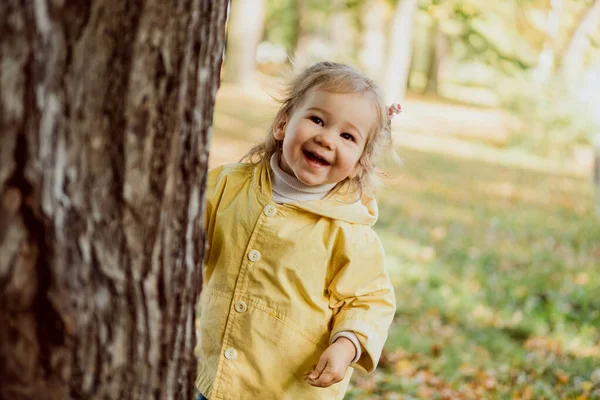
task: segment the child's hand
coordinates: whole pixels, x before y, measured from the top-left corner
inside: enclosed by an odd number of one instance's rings
[[[313,367],[313,370],[305,372],[304,376],[306,381],[311,385],[317,387],[328,387],[333,384],[340,382],[344,377],[347,369],[356,354],[356,350],[353,343],[348,339],[344,337],[340,337],[325,350],[321,356],[317,365]]]

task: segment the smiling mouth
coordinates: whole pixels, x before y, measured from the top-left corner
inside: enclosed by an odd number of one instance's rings
[[[303,153],[306,159],[312,163],[321,166],[329,166],[330,164],[328,161],[322,158],[315,153],[305,150],[303,150]]]

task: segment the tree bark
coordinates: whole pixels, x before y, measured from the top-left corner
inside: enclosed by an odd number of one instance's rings
[[[386,65],[385,85],[386,89],[385,98],[387,104],[402,101],[405,95],[408,81],[408,77],[412,52],[412,41],[413,27],[418,1],[416,0],[397,0],[396,10],[391,22],[390,33],[388,37],[389,43],[389,48]]]
[[[206,0],[150,0],[32,1],[4,0],[0,2],[0,266],[0,399],[189,399],[195,378],[194,335],[195,306],[200,287],[204,237],[202,227],[204,186],[213,109],[223,50],[227,2]]]
[[[224,68],[224,79],[229,82],[242,86],[251,86],[255,84],[256,54],[257,47],[263,37],[265,9],[265,0],[237,0],[232,3],[231,16],[228,31],[226,57]]]

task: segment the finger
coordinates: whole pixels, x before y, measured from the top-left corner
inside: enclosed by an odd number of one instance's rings
[[[315,381],[309,381],[310,384],[316,387],[320,387],[325,388],[330,386],[334,383],[336,383],[335,379],[334,379],[330,376],[321,376]]]
[[[311,369],[304,372],[304,375],[305,377],[309,375],[315,370],[316,366],[317,365],[312,365]]]
[[[334,383],[331,379],[327,378],[323,379],[323,377],[322,376],[314,380],[313,380],[306,378],[306,382],[315,387],[319,387],[324,388],[329,386],[333,383]]]
[[[316,380],[326,368],[328,363],[328,358],[324,357],[321,357],[313,372],[309,375],[309,379],[314,380]]]
[[[336,382],[337,376],[337,374],[330,368],[326,368],[321,374],[318,379],[315,383],[319,384],[322,387],[327,387]]]

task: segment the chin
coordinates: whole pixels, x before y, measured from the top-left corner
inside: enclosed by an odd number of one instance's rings
[[[299,180],[306,185],[311,186],[315,186],[327,183],[319,179],[307,179],[303,177],[297,177],[298,179]]]
[[[302,183],[308,186],[316,186],[322,184],[321,182],[315,181],[313,180],[309,180],[299,179]]]

